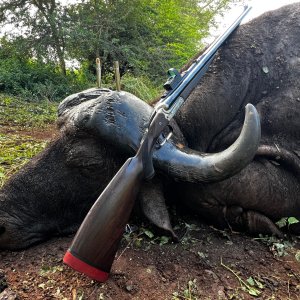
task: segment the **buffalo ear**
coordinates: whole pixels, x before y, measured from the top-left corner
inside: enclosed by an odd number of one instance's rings
[[[148,219],[148,220],[159,228],[164,230],[172,237],[174,241],[178,241],[178,237],[174,232],[171,224],[169,215],[163,194],[162,186],[160,182],[154,178],[151,182],[145,182],[142,187],[139,195],[141,208],[143,213]]]

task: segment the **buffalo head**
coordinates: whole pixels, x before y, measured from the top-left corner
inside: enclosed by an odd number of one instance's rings
[[[20,249],[53,236],[74,232],[80,224],[92,204],[127,157],[134,154],[138,147],[152,112],[152,107],[129,93],[112,91],[105,89],[92,89],[70,96],[60,104],[58,114],[59,135],[42,153],[33,159],[18,173],[13,176],[6,184],[0,193],[0,249]],[[246,108],[246,115],[242,131],[238,139],[227,149],[219,153],[212,154],[200,153],[188,148],[180,131],[175,122],[171,123],[175,136],[162,146],[158,145],[153,157],[154,165],[157,170],[171,177],[175,180],[191,182],[203,182],[220,181],[238,172],[251,161],[257,149],[260,136],[260,124],[256,109],[249,104]]]

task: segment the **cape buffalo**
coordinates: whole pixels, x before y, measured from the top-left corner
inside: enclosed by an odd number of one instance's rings
[[[207,73],[192,93],[172,124],[174,137],[154,152],[154,163],[158,176],[143,186],[139,197],[144,212],[155,224],[172,232],[164,202],[165,198],[176,199],[198,212],[200,216],[219,226],[226,226],[255,233],[282,234],[273,222],[283,217],[300,217],[300,115],[300,88],[298,84],[300,69],[300,3],[267,13],[245,25],[240,26],[219,51]],[[0,192],[0,248],[15,249],[23,248],[54,235],[74,232],[92,204],[127,157],[136,151],[152,111],[151,107],[131,94],[100,89],[92,89],[67,97],[59,106],[59,117],[60,135],[47,148],[10,179]],[[254,105],[258,111],[261,121],[261,140],[258,148],[258,141],[260,136],[259,123]],[[299,224],[290,226],[295,232],[300,233]],[[245,117],[244,106],[251,102],[254,106],[248,105]],[[241,133],[242,122],[245,118],[244,126]]]

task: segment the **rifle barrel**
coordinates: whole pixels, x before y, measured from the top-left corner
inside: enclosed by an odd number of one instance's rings
[[[193,78],[197,77],[196,83],[198,83],[200,79],[205,73],[208,67],[211,62],[217,51],[235,29],[238,27],[242,20],[251,9],[252,8],[247,6],[238,18],[220,35],[213,42],[200,57],[199,56],[187,71],[185,76],[183,76],[182,81],[177,88],[173,90],[168,94],[166,98],[162,99],[159,103],[163,103],[167,109],[173,105],[177,98],[181,96],[186,101],[186,94],[190,95],[190,92],[182,94],[187,87],[191,88],[191,85],[194,89],[195,85],[190,83],[194,81]],[[201,76],[198,76],[198,73],[201,73]],[[203,68],[205,71],[202,71]]]

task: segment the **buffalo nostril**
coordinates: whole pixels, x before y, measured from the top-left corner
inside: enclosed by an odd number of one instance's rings
[[[0,226],[0,235],[4,233],[6,230],[4,226]]]

